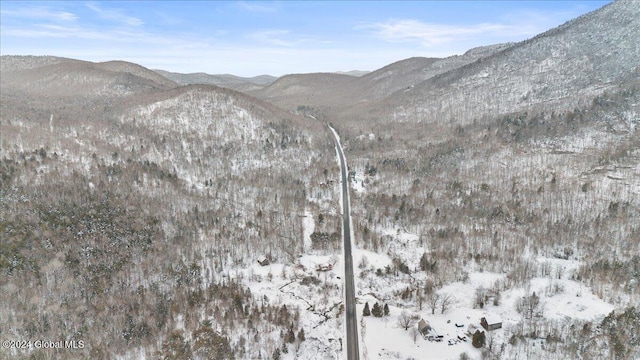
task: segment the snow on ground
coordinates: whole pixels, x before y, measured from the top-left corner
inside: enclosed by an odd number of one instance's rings
[[[614,306],[605,302],[592,293],[590,289],[579,283],[569,280],[552,280],[548,278],[535,278],[530,281],[531,290],[543,295],[543,316],[547,319],[569,319],[592,320],[603,317],[614,310]]]
[[[433,314],[426,301],[421,310],[415,302],[406,302],[397,296],[397,291],[405,288],[417,279],[415,272],[412,276],[399,276],[379,277],[369,272],[360,280],[358,313],[360,317],[366,301],[371,308],[376,301],[382,306],[385,302],[390,308],[390,316],[386,318],[364,317],[364,346],[369,359],[458,359],[463,352],[471,358],[481,359],[481,353],[471,345],[471,337],[465,334],[470,324],[480,327],[481,317],[498,317],[502,322],[504,327],[487,333],[495,349],[505,344],[511,335],[511,330],[523,322],[523,316],[517,311],[517,304],[522,298],[535,292],[540,298],[543,319],[552,321],[591,320],[600,319],[613,310],[613,306],[595,296],[588,287],[569,279],[580,265],[579,261],[539,257],[537,261],[549,265],[550,271],[549,276],[533,278],[523,287],[503,290],[495,303],[491,299],[481,308],[475,305],[476,289],[500,289],[506,278],[506,274],[470,271],[467,280],[451,283],[436,291],[442,297],[451,296],[453,301],[450,307],[442,315],[439,305]],[[432,342],[418,336],[414,343],[412,328],[417,328],[417,324],[420,319],[426,320],[438,334],[444,336],[443,342]],[[367,257],[370,268],[380,268],[390,263],[390,258],[385,255],[374,254],[358,250],[356,257]],[[411,327],[405,331],[398,323],[398,318],[404,311],[414,317]],[[459,341],[459,335],[468,341]]]
[[[481,358],[481,351],[471,346],[471,338],[466,333],[470,325],[479,326],[481,317],[499,317],[504,327],[487,333],[496,348],[507,342],[513,329],[524,321],[517,309],[517,303],[534,292],[540,297],[544,319],[555,321],[584,320],[597,320],[612,311],[614,307],[595,296],[588,287],[571,279],[581,264],[578,260],[541,257],[535,258],[543,272],[520,288],[504,289],[507,274],[483,272],[472,262],[467,266],[468,276],[462,281],[451,283],[436,291],[442,297],[450,296],[454,301],[441,315],[439,305],[434,315],[425,300],[421,310],[414,300],[402,300],[398,294],[425,281],[430,275],[424,272],[414,272],[410,274],[376,274],[377,270],[392,265],[392,258],[402,259],[412,270],[418,268],[420,256],[428,250],[421,245],[419,236],[398,228],[375,228],[376,233],[394,238],[385,254],[375,253],[352,247],[355,269],[361,352],[366,359],[458,359],[463,352],[473,359]],[[272,264],[264,267],[256,263],[241,271],[245,282],[255,296],[268,298],[271,303],[297,307],[300,311],[301,326],[305,331],[307,340],[297,350],[283,355],[283,359],[328,359],[345,357],[341,349],[346,348],[344,336],[343,286],[344,268],[343,258],[340,253],[324,255],[312,253],[310,236],[315,227],[313,212],[307,210],[303,219],[304,255],[298,258],[294,264]],[[425,319],[444,339],[440,342],[430,341],[415,333],[419,319]],[[391,315],[382,318],[362,317],[365,301],[372,307],[375,302],[389,305]],[[498,301],[488,300],[481,309],[475,303],[478,289],[486,289]],[[365,177],[356,175],[349,185],[357,192],[365,191]],[[404,313],[409,314],[413,319],[410,327],[406,331],[397,320]],[[317,271],[317,266],[329,263],[334,267],[329,271]],[[341,194],[338,180],[334,187],[334,193]],[[491,291],[500,290],[500,297],[495,297]],[[342,197],[338,196],[337,201],[341,210]]]
[[[304,215],[303,222],[303,250],[305,254],[310,251],[312,245],[311,236],[315,229],[315,223],[313,215],[310,211],[306,210]]]
[[[301,345],[297,352],[292,349],[288,355],[283,354],[283,358],[310,359],[336,359],[341,358],[341,352],[339,340],[342,336],[344,312],[340,313],[342,301],[342,279],[344,266],[338,256],[322,255],[303,255],[294,265],[272,264],[263,267],[257,263],[239,271],[242,275],[246,285],[250,288],[254,296],[268,299],[270,304],[283,304],[290,308],[295,307],[299,309],[301,326],[304,330],[306,339]],[[334,262],[334,271],[316,271],[316,265]],[[317,284],[309,283],[310,279],[314,279]]]
[[[504,279],[505,275],[501,274],[486,272],[470,272],[468,281],[464,282],[454,282],[444,287],[437,293],[450,295],[455,298],[457,306],[469,308],[473,308],[473,304],[475,299],[475,293],[477,288],[491,289],[497,281]]]
[[[372,316],[365,317],[365,345],[368,359],[458,359],[463,352],[473,359],[480,359],[480,351],[471,346],[471,338],[465,334],[469,323],[477,318],[480,312],[476,310],[468,311],[461,309],[443,315],[439,314],[431,315],[431,311],[425,308],[421,311],[408,311],[416,317],[407,331],[398,324],[398,318],[405,310],[391,305],[389,317],[376,318]],[[439,342],[426,340],[419,333],[414,337],[414,329],[417,329],[417,323],[421,318],[429,322],[436,333],[443,336],[443,341]],[[363,303],[357,307],[360,315],[364,307]],[[456,328],[456,323],[465,326]],[[460,340],[459,336],[467,341]],[[358,325],[362,327],[362,322]]]
[[[365,267],[371,267],[375,269],[381,268],[382,269],[391,264],[391,259],[386,255],[373,252],[362,249],[356,248],[352,250],[353,262],[356,267],[354,270],[355,274],[354,275],[358,277],[361,269],[360,268],[364,260]]]
[[[246,268],[238,270],[246,286],[250,288],[254,297],[262,299],[267,298],[270,304],[285,305],[289,308],[298,308],[300,313],[300,325],[304,330],[306,339],[297,350],[291,347],[288,354],[282,354],[282,359],[340,359],[344,357],[341,348],[346,348],[346,343],[341,347],[340,341],[344,336],[343,284],[344,276],[344,263],[342,253],[321,255],[312,249],[311,235],[315,229],[314,213],[309,209],[306,209],[303,220],[303,254],[292,264],[273,263],[263,267],[256,262]],[[337,194],[341,195],[339,184],[335,184],[332,191],[319,197],[315,203],[324,214],[336,208],[340,209],[332,199]],[[319,265],[332,264],[332,269],[328,271],[317,271]]]
[[[504,289],[506,274],[479,271],[472,261],[468,266],[468,277],[462,281],[451,283],[436,291],[441,297],[450,296],[454,299],[443,315],[439,306],[434,315],[425,300],[421,310],[414,300],[402,300],[398,294],[407,288],[423,282],[430,276],[423,271],[410,274],[376,274],[377,269],[383,269],[392,264],[392,257],[400,257],[413,269],[417,268],[417,262],[425,249],[420,245],[419,236],[396,228],[377,228],[378,232],[385,236],[392,236],[395,240],[385,255],[355,248],[353,254],[355,269],[361,351],[364,359],[458,359],[463,352],[471,359],[481,359],[481,351],[471,346],[471,338],[467,333],[469,325],[479,326],[481,317],[499,317],[504,327],[487,333],[495,349],[507,343],[514,329],[522,325],[523,317],[517,310],[517,304],[523,297],[535,292],[540,297],[543,319],[554,321],[596,320],[608,314],[615,307],[596,297],[588,287],[571,279],[581,264],[579,260],[549,257],[535,258],[543,272],[520,288]],[[344,336],[343,286],[344,264],[340,253],[321,255],[311,251],[310,235],[314,230],[314,216],[307,210],[303,219],[305,252],[294,264],[272,264],[264,267],[256,263],[240,271],[245,282],[255,296],[268,298],[271,304],[285,304],[299,309],[301,326],[305,331],[307,340],[288,354],[283,354],[283,359],[337,359],[345,357],[342,349],[346,348]],[[444,340],[440,342],[430,341],[418,334],[413,338],[419,319],[425,319]],[[389,305],[391,315],[382,318],[362,317],[365,301],[372,307],[375,302]],[[488,300],[482,309],[475,305],[477,289],[501,290],[498,301]],[[398,320],[405,311],[413,319],[408,331],[398,324]],[[317,271],[317,265],[331,263],[334,268],[329,271]]]
[[[365,182],[365,178],[364,174],[363,174],[356,172],[354,176],[352,178],[350,182],[350,185],[353,190],[357,193],[362,193],[366,191]]]
[[[356,137],[357,140],[362,141],[366,140],[373,141],[376,139],[375,134],[371,133],[367,134],[369,135],[362,134]]]

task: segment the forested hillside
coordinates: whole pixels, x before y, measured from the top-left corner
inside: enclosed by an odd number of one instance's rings
[[[525,42],[515,44],[469,64],[435,76],[370,105],[359,104],[348,110],[318,109],[318,113],[334,120],[343,138],[351,166],[352,200],[357,243],[360,247],[389,257],[389,270],[363,262],[361,291],[378,299],[391,298],[390,304],[419,313],[430,298],[438,304],[449,294],[457,305],[500,314],[505,320],[504,338],[494,338],[495,346],[485,348],[484,355],[489,358],[634,358],[640,348],[635,338],[620,335],[620,328],[603,330],[605,311],[587,316],[581,298],[585,291],[617,309],[609,317],[631,314],[626,321],[638,323],[633,314],[637,311],[640,257],[640,138],[637,130],[640,119],[640,80],[637,66],[640,62],[638,46],[625,46],[639,31],[637,2],[619,1]],[[539,295],[541,305],[535,316],[522,313],[522,302]],[[556,314],[559,299],[563,295],[577,297],[563,318]],[[482,272],[497,279],[480,287],[474,281]],[[470,286],[477,294],[468,297],[454,290],[461,286]],[[537,351],[529,350],[540,338],[547,339]],[[495,306],[484,307],[486,302],[495,300]],[[579,336],[570,329],[585,329]]]
[[[135,88],[150,71],[136,75],[129,72],[134,65],[110,64],[108,71],[103,66],[61,59],[51,70],[47,64],[27,72],[36,82],[21,83],[26,73],[8,68],[8,64],[44,59],[3,58],[2,118],[1,237],[0,259],[3,312],[0,335],[26,339],[84,340],[86,346],[81,351],[59,350],[58,358],[111,358],[116,357],[185,358],[189,352],[196,358],[254,358],[270,355],[286,341],[280,334],[299,330],[299,310],[252,293],[232,269],[256,262],[263,255],[275,262],[290,263],[303,252],[303,215],[316,209],[314,198],[331,198],[333,189],[320,186],[330,174],[337,173],[333,144],[323,124],[290,114],[230,90],[204,86],[124,90],[115,97],[105,97],[105,92],[86,91],[87,87],[105,89],[99,79],[121,79],[114,89]],[[12,358],[51,356],[49,349],[3,354]],[[61,76],[58,68],[71,66],[75,70]],[[328,213],[324,222],[339,226]],[[83,112],[84,104],[91,104],[93,111]],[[33,84],[46,82],[49,91]],[[68,86],[56,88],[57,81],[67,82]]]

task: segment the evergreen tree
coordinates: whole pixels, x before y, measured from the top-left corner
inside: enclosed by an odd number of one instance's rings
[[[212,329],[210,321],[204,321],[201,325],[193,334],[194,342],[193,352],[196,358],[221,359],[233,359],[233,354],[228,339]]]
[[[431,262],[427,253],[425,251],[421,257],[420,262],[419,260],[420,268],[422,271],[426,271],[435,272],[437,261],[435,261]]]
[[[371,314],[376,317],[382,317],[383,315],[383,310],[381,306],[376,302],[373,307],[371,311]]]
[[[371,314],[371,313],[368,302],[367,303],[366,301],[365,306],[363,310],[363,316],[370,316]]]
[[[298,333],[298,338],[299,342],[301,342],[305,341],[305,335],[304,330],[302,327]]]
[[[486,337],[484,332],[479,330],[476,330],[472,337],[472,343],[474,347],[479,348],[483,347],[484,346],[486,341]]]
[[[640,338],[635,330],[640,328],[640,311],[635,306],[627,308],[624,312],[618,315],[613,311],[602,320],[601,327],[604,335],[608,336],[610,349],[616,354],[615,358],[624,359],[637,359],[640,354]]]
[[[187,359],[192,357],[190,345],[185,341],[181,331],[176,330],[171,333],[170,337],[165,340],[162,345],[162,360],[170,360]]]
[[[289,328],[289,329],[286,335],[285,340],[288,343],[294,343],[295,341],[295,334],[292,328]]]
[[[388,304],[385,304],[384,307],[384,316],[389,316],[390,311],[389,308]]]

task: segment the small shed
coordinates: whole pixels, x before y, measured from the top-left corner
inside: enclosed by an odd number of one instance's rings
[[[266,266],[270,264],[269,258],[268,260],[265,256],[260,256],[257,261],[262,266]]]
[[[427,338],[428,334],[431,332],[432,328],[428,322],[423,319],[420,319],[419,323],[418,321],[418,329],[421,334],[424,337],[422,338]]]
[[[494,315],[488,315],[490,316],[482,317],[481,320],[481,325],[488,331],[490,331],[502,328],[502,322],[500,318]]]

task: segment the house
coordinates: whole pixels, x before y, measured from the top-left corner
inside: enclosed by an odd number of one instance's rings
[[[260,256],[257,261],[262,266],[266,266],[270,264],[269,258],[268,260],[265,256]]]
[[[319,264],[316,266],[316,270],[319,271],[331,271],[333,267],[334,266],[330,263],[322,263],[324,264]]]
[[[491,316],[482,317],[481,320],[481,325],[488,331],[490,331],[502,328],[502,322],[500,318],[494,315],[489,315]]]

